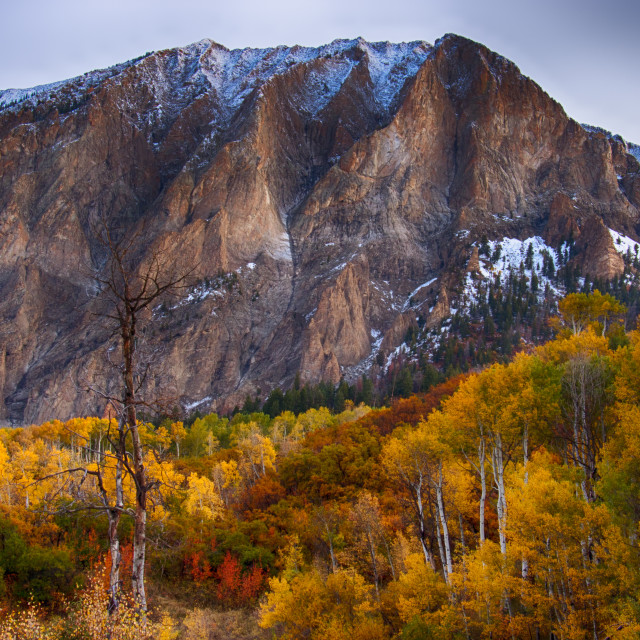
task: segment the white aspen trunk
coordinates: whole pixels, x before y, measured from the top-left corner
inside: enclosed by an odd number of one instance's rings
[[[113,613],[118,610],[119,602],[120,580],[120,572],[121,556],[119,539],[117,529],[121,514],[117,514],[109,512],[109,528],[108,532],[109,536],[111,564],[109,580],[109,602],[108,609],[109,613]]]
[[[131,578],[132,582],[133,596],[136,603],[145,613],[147,608],[144,578],[146,554],[146,508],[137,504],[135,517],[132,574]]]
[[[524,477],[524,485],[526,486],[528,483],[528,468],[527,470],[528,462],[528,424],[525,420],[523,435],[523,455]],[[522,560],[522,564],[521,575],[524,582],[528,579],[529,571],[529,566],[528,561],[524,556]]]
[[[329,546],[330,556],[332,567],[332,572],[336,573],[335,572],[337,568],[333,547],[332,540],[332,535],[328,525],[325,520],[324,524],[328,542]]]
[[[446,572],[445,577],[448,583],[448,577],[452,572],[452,562],[448,527],[445,515],[443,496],[443,483],[442,464],[440,461],[438,472],[438,480],[436,484],[436,497],[439,517],[442,529],[446,561]]]
[[[486,453],[486,446],[484,437],[482,437],[478,446],[478,451],[479,469],[481,485],[481,492],[479,508],[479,528],[480,544],[484,543],[485,539],[485,508],[487,492],[486,483],[486,471],[485,467]]]
[[[504,482],[504,465],[501,435],[500,433],[494,433],[494,444],[492,448],[491,460],[495,485],[498,492],[497,507],[500,546],[502,555],[506,556],[506,532],[507,510]]]
[[[464,532],[463,525],[463,521],[461,513],[459,513],[459,518],[460,538],[461,548],[462,552],[463,562],[466,555],[466,548]]]
[[[448,585],[448,576],[446,562],[442,540],[441,535],[440,520],[438,515],[436,514],[435,520],[436,526],[436,535],[438,544],[438,548],[445,581]]]
[[[426,534],[424,516],[424,511],[422,501],[422,474],[420,473],[418,482],[414,487],[416,498],[416,504],[418,513],[419,529],[419,537],[425,559],[425,562],[435,570],[435,564],[427,547],[425,541]]]
[[[115,612],[118,608],[119,602],[121,557],[118,527],[124,505],[124,494],[122,478],[123,468],[122,458],[118,458],[116,465],[116,472],[115,476],[116,486],[116,497],[115,508],[107,510],[109,525],[108,533],[110,548],[111,564],[109,594],[109,613]],[[103,493],[105,501],[107,498],[106,494]]]

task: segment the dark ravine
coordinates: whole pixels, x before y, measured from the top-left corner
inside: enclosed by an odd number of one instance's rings
[[[104,411],[100,399],[85,390],[90,383],[109,385],[104,351],[111,344],[107,327],[94,321],[90,268],[101,256],[91,225],[102,215],[122,228],[145,228],[146,252],[161,250],[170,260],[197,264],[197,282],[190,293],[150,315],[146,340],[161,353],[146,391],[202,410],[230,408],[252,394],[291,384],[298,371],[304,381],[333,380],[363,370],[374,348],[396,346],[418,310],[435,321],[449,306],[451,271],[464,270],[479,239],[543,237],[553,247],[573,234],[583,272],[604,277],[620,274],[622,266],[607,227],[636,240],[640,229],[640,166],[623,140],[580,125],[512,63],[479,44],[450,34],[433,45],[337,41],[325,47],[230,51],[206,39],[183,49],[164,51],[34,93],[0,110],[0,418],[4,424],[20,424]],[[418,307],[406,308],[410,294],[430,280],[417,299]]]

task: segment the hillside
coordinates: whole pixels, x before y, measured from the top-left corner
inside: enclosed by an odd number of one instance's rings
[[[640,555],[638,546],[640,414],[640,333],[623,331],[606,296],[575,294],[560,303],[559,336],[527,354],[432,388],[429,392],[374,409],[349,403],[340,414],[321,407],[296,414],[239,413],[230,420],[211,413],[187,424],[177,421],[138,424],[150,486],[146,542],[149,618],[129,602],[133,580],[132,531],[137,494],[133,476],[119,467],[113,421],[89,417],[0,430],[0,638],[11,640],[38,638],[85,640],[167,638],[189,640],[220,638],[301,640],[469,638],[635,638],[640,631]],[[119,557],[118,607],[107,613],[109,574]],[[110,527],[114,512],[122,513],[115,531]],[[118,485],[122,492],[121,508],[117,508]]]

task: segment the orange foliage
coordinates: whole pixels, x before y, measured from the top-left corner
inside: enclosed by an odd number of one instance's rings
[[[253,601],[258,595],[265,582],[266,576],[262,568],[255,565],[247,572],[243,573],[237,560],[228,550],[223,561],[216,571],[216,575],[218,579],[217,594],[219,600],[228,605],[241,606]]]
[[[195,583],[200,584],[211,578],[213,575],[213,571],[209,562],[204,556],[203,551],[194,551],[186,556],[185,561],[185,566]]]
[[[415,426],[433,410],[439,408],[441,401],[455,392],[461,383],[468,375],[462,374],[446,381],[434,387],[426,393],[412,396],[405,399],[397,399],[390,407],[372,411],[358,421],[362,425],[368,428],[373,428],[383,435],[391,433],[398,425],[403,423]]]
[[[253,486],[247,487],[241,499],[241,503],[242,509],[246,511],[253,510],[266,510],[270,505],[275,504],[285,497],[286,493],[285,489],[275,475],[267,474],[256,481]]]

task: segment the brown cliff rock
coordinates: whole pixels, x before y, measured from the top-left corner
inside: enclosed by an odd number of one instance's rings
[[[549,214],[544,234],[545,240],[550,246],[559,246],[562,242],[571,238],[576,239],[580,234],[577,214],[578,210],[576,204],[565,193],[558,193],[554,197],[551,203]]]
[[[603,276],[620,273],[620,260],[607,237],[606,226],[637,238],[640,197],[640,166],[623,141],[578,125],[515,65],[477,43],[449,34],[432,46],[422,42],[399,44],[338,41],[314,50],[300,47],[231,51],[208,40],[79,77],[0,109],[0,359],[0,420],[15,424],[105,411],[103,401],[86,390],[91,385],[112,386],[104,354],[113,344],[108,326],[94,319],[99,304],[90,275],[105,259],[93,229],[100,218],[126,233],[143,230],[145,241],[139,248],[140,263],[158,250],[172,264],[196,266],[192,289],[158,307],[146,320],[145,343],[157,357],[146,390],[150,396],[201,410],[229,408],[251,395],[291,384],[299,371],[305,381],[332,380],[362,372],[378,339],[389,353],[402,341],[409,325],[421,313],[433,327],[447,317],[455,294],[454,274],[476,266],[478,238],[529,237],[542,232],[552,246],[573,233],[584,271]]]
[[[371,352],[370,333],[368,324],[369,306],[369,275],[367,262],[348,264],[333,284],[323,291],[317,308],[309,322],[303,341],[300,370],[302,382],[325,380],[337,383],[341,376],[341,368],[357,364]]]
[[[624,260],[616,249],[611,235],[600,218],[592,217],[587,220],[582,229],[577,244],[579,255],[577,261],[581,264],[583,273],[602,279],[610,279],[623,273],[624,269]]]

